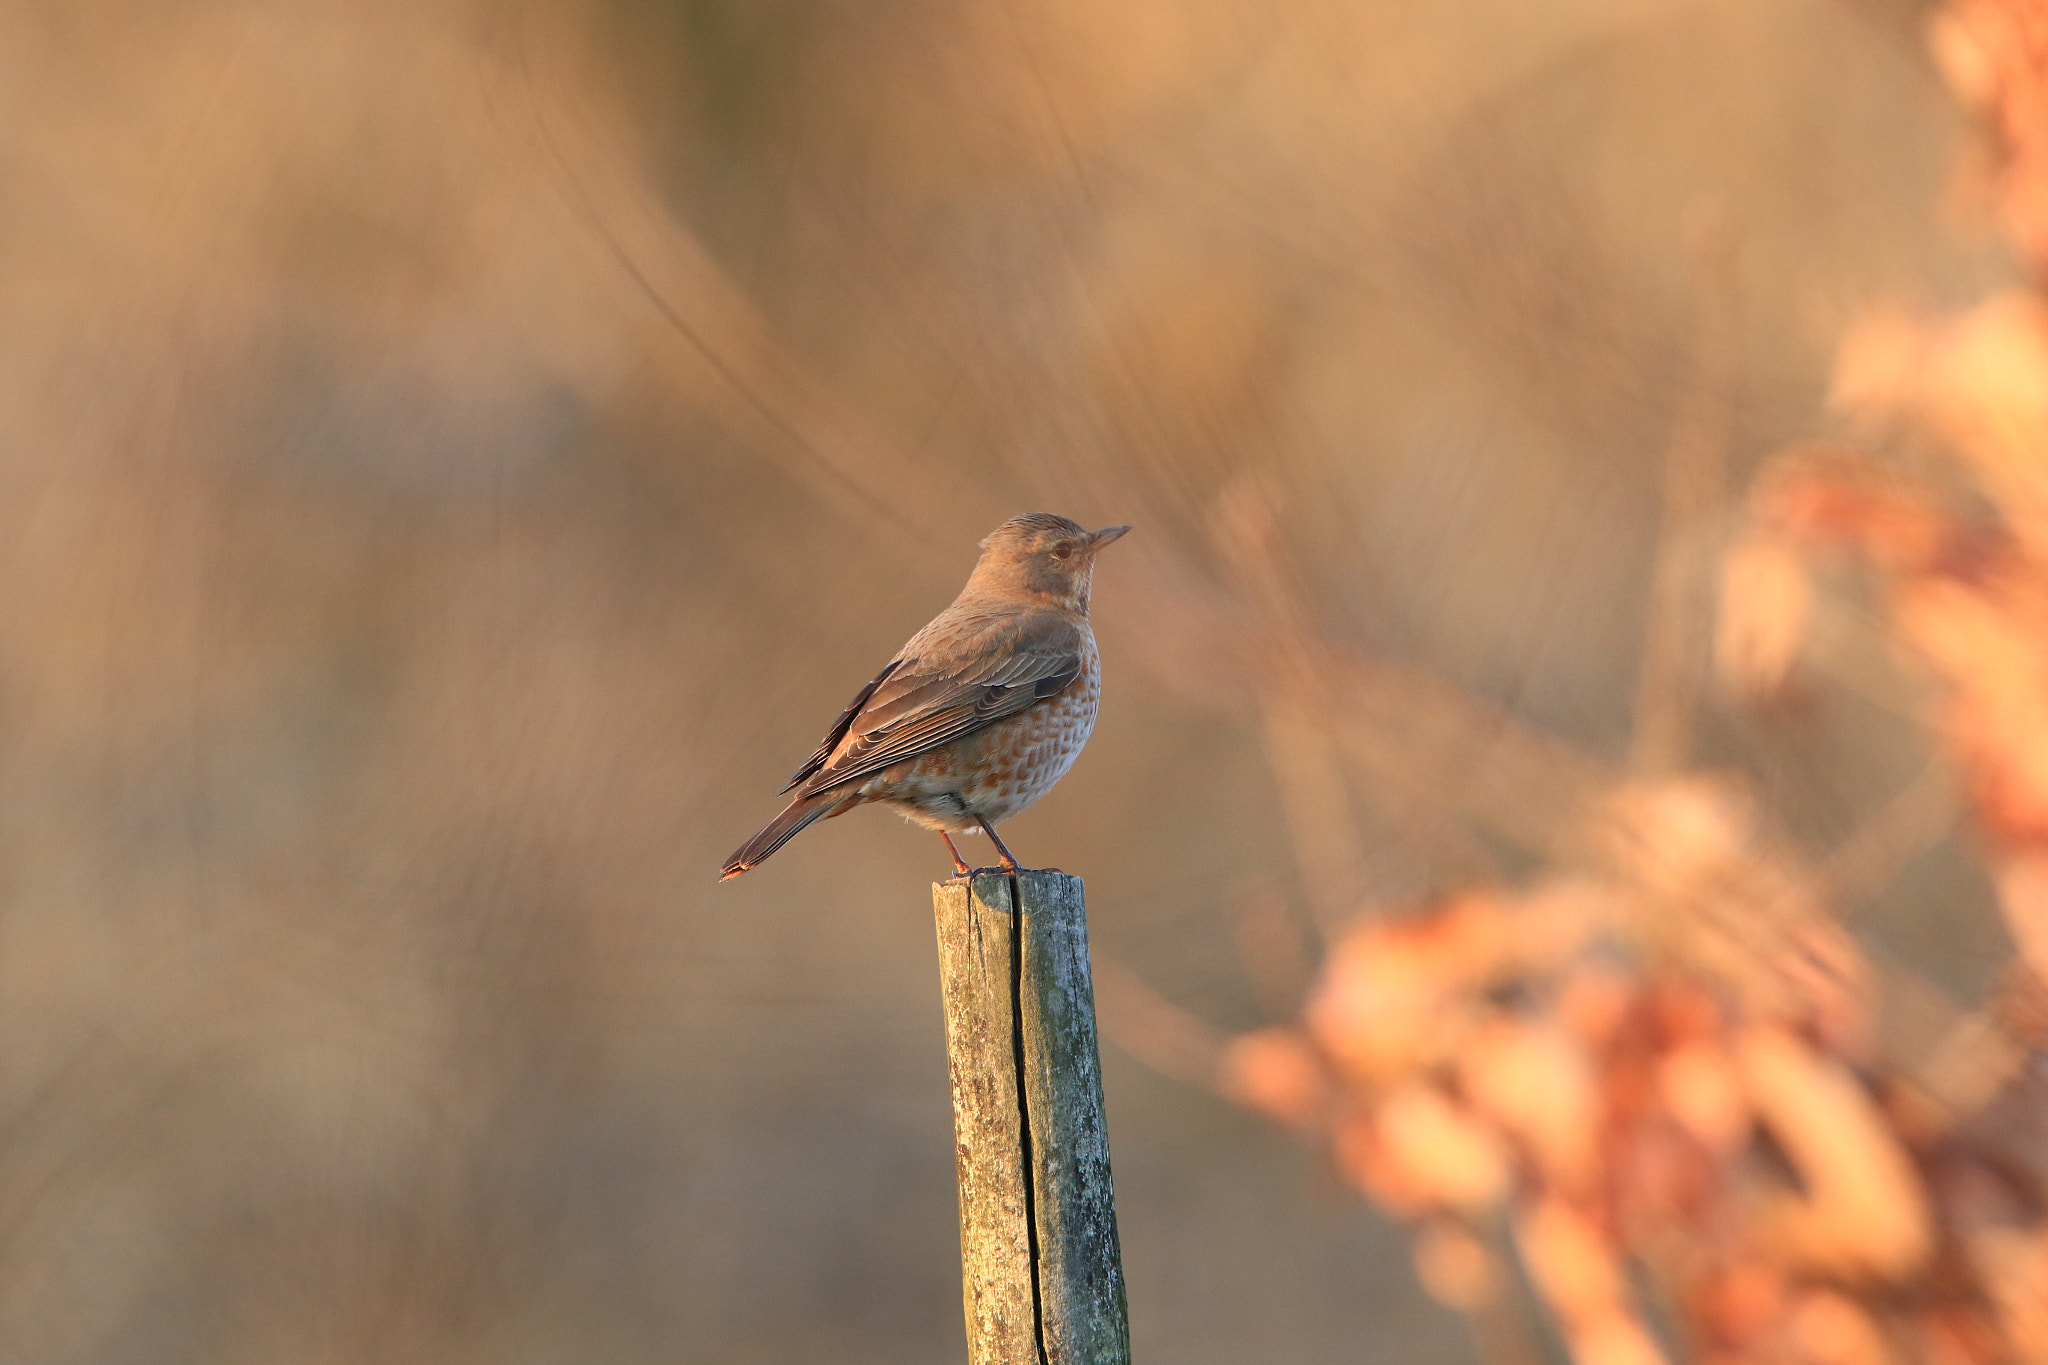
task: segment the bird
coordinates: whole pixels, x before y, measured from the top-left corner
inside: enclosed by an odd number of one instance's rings
[[[1089,532],[1063,515],[1029,511],[1010,518],[980,542],[980,557],[958,598],[911,638],[849,704],[782,791],[793,795],[787,806],[725,862],[719,880],[729,880],[757,866],[810,824],[866,804],[881,804],[940,834],[960,875],[972,873],[951,836],[978,830],[988,835],[1006,872],[1019,866],[994,827],[1034,804],[1069,770],[1092,731],[1100,700],[1100,663],[1088,616],[1094,571],[1099,551],[1132,529],[1122,525]]]

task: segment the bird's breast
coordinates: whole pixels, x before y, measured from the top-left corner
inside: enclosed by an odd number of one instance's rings
[[[1084,654],[1080,673],[1063,691],[972,737],[980,742],[974,761],[956,765],[962,798],[973,812],[995,822],[1017,814],[1043,796],[1070,768],[1090,735],[1099,708],[1100,686],[1099,663],[1091,641]]]
[[[1080,669],[1073,681],[1057,694],[949,744],[934,749],[876,775],[861,790],[867,799],[889,801],[914,819],[937,828],[959,830],[976,828],[976,815],[996,824],[1026,809],[1047,792],[1072,765],[1091,733],[1100,702],[1099,658],[1091,638],[1085,642]]]

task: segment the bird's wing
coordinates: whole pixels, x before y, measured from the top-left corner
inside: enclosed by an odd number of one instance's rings
[[[972,733],[1061,691],[1081,671],[1083,641],[1080,628],[1060,616],[1036,614],[987,620],[939,649],[904,654],[879,676],[828,739],[829,758],[812,768],[802,782],[805,795],[839,786]]]
[[[841,713],[818,747],[781,790],[785,794],[802,783],[823,767],[847,732],[854,719],[878,689],[902,663],[900,658],[887,664],[876,677],[863,687]]]

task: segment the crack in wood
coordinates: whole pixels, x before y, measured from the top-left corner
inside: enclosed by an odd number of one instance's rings
[[[1037,1167],[1034,1149],[1023,1001],[1026,956],[1025,915],[1015,873],[1006,878],[1010,901],[1012,951],[1010,965],[1011,1036],[1018,1106],[1020,1159],[1032,1302],[1033,1338],[1039,1365],[1046,1365],[1043,1262],[1040,1245],[1037,1211]]]
[[[934,895],[955,1125],[965,1312],[971,1365],[1129,1365],[1128,1330],[1105,1127],[1081,882],[1067,875],[1026,869],[1013,874],[990,871],[938,884]]]

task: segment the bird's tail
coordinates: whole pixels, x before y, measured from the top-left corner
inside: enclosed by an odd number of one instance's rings
[[[845,799],[845,792],[829,791],[795,799],[763,829],[749,840],[726,861],[721,873],[720,881],[735,877],[764,861],[785,843],[815,820],[836,813]]]

